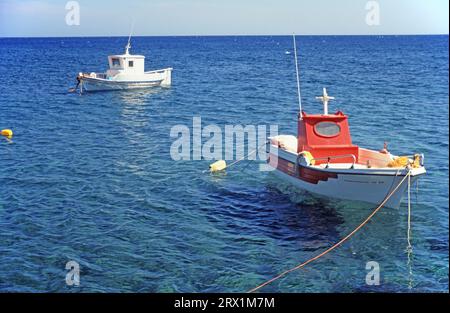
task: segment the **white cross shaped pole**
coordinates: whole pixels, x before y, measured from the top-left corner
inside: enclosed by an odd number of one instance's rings
[[[327,88],[323,88],[323,95],[321,96],[315,97],[315,98],[323,103],[324,107],[324,115],[328,115],[328,102],[329,100],[333,100],[336,98],[329,96],[328,95],[326,89]]]

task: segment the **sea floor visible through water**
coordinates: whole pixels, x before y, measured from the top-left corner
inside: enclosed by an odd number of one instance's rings
[[[127,38],[0,38],[1,80],[0,129],[11,128],[15,134],[11,142],[0,137],[0,292],[244,292],[321,252],[347,234],[371,212],[373,206],[314,197],[294,190],[266,172],[259,171],[259,162],[241,164],[220,175],[206,174],[210,160],[173,161],[170,154],[172,126],[184,124],[191,129],[193,117],[201,117],[203,125],[278,125],[280,134],[296,134],[297,103],[295,69],[291,36],[241,37],[134,37],[132,52],[146,56],[146,70],[173,67],[173,87],[148,90],[87,93],[82,95],[68,93],[78,72],[104,71],[107,67],[107,55],[122,53]],[[314,99],[325,87],[336,100],[330,103],[330,111],[341,110],[348,114],[354,144],[379,151],[386,140],[392,154],[424,153],[427,173],[412,190],[412,255],[407,253],[407,208],[405,202],[398,210],[383,209],[357,235],[325,257],[265,287],[265,292],[448,292],[448,174],[449,170],[448,79],[448,36],[297,36],[304,111],[321,112],[321,104]],[[66,285],[66,263],[72,260],[80,264],[80,286]],[[372,260],[380,264],[380,285],[368,285],[366,264]]]

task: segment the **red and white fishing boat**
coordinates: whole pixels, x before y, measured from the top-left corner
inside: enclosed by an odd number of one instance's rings
[[[411,183],[426,172],[423,163],[424,158],[423,154],[416,154],[412,156],[395,156],[389,153],[386,146],[380,151],[369,150],[353,144],[350,133],[347,115],[340,111],[328,115],[327,108],[328,101],[333,98],[328,96],[324,88],[322,97],[317,97],[324,102],[324,114],[307,114],[302,111],[298,118],[298,136],[286,135],[281,135],[269,138],[269,165],[275,169],[275,173],[298,188],[317,194],[340,199],[362,201],[377,204],[381,203],[385,198],[397,185],[407,173],[411,170]],[[395,194],[387,201],[386,206],[394,208],[398,208],[408,184],[403,184]]]
[[[333,114],[328,114],[328,101],[335,99],[329,96],[324,87],[322,97],[315,97],[324,103],[324,114],[308,114],[302,111],[299,80],[297,80],[299,95],[300,112],[298,116],[298,136],[282,135],[269,138],[267,150],[269,153],[268,164],[275,169],[274,173],[300,189],[313,193],[334,198],[380,204],[399,183],[410,170],[410,184],[420,176],[426,173],[423,163],[424,158],[423,154],[417,154],[410,156],[394,156],[388,152],[386,144],[380,152],[360,147],[352,142],[347,115],[340,111]],[[398,209],[408,184],[404,183],[386,202],[386,206]]]

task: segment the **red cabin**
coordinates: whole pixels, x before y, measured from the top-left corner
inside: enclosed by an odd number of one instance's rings
[[[327,163],[349,163],[358,162],[359,148],[357,145],[353,145],[352,142],[348,122],[348,117],[340,111],[333,114],[323,114],[309,115],[303,112],[298,121],[298,143],[297,148],[299,153],[303,151],[309,151],[316,160],[316,164]]]

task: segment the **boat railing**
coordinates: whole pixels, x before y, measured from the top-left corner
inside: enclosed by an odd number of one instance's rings
[[[322,157],[310,159],[316,161],[323,160],[327,160],[327,164],[326,164],[325,168],[329,168],[330,162],[333,159],[338,159],[352,157],[353,161],[353,162],[350,168],[353,169],[356,163],[356,156],[353,154],[343,154],[345,155],[341,155]]]

